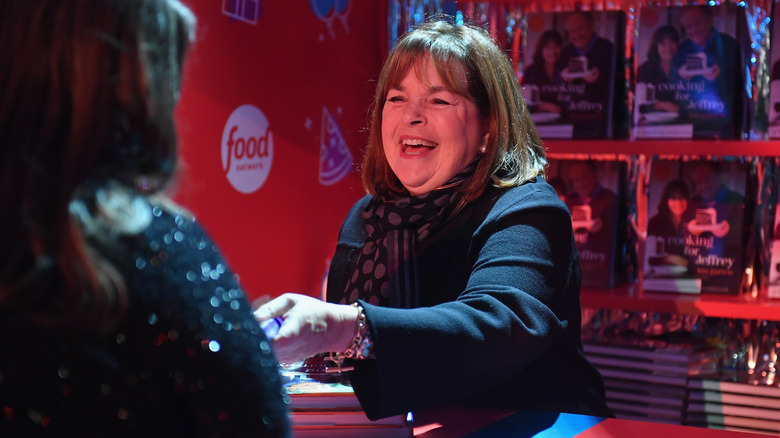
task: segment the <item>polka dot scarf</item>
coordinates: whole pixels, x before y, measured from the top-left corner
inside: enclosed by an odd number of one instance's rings
[[[462,194],[457,189],[473,172],[478,163],[474,162],[440,188],[418,196],[399,196],[375,195],[362,213],[367,234],[366,241],[359,256],[353,273],[347,284],[340,303],[345,304],[361,299],[376,305],[399,308],[419,307],[419,290],[417,266],[415,255],[416,245],[430,236],[436,229],[459,211]]]

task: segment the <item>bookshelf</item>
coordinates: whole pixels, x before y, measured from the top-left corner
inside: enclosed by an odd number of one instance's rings
[[[583,308],[594,308],[633,311],[650,311],[654,312],[694,314],[713,317],[780,321],[780,300],[763,298],[763,290],[755,296],[749,294],[735,295],[692,294],[653,292],[642,291],[641,284],[629,284],[606,290],[582,288],[581,299]],[[780,155],[780,141],[701,140],[562,140],[546,139],[543,143],[550,155],[583,154],[604,154],[653,156],[660,155],[736,156],[753,156],[768,157]]]
[[[695,155],[704,156],[708,155],[717,156],[780,156],[780,141],[716,140],[661,140],[657,139],[647,140],[560,140],[546,139],[543,143],[549,154],[609,154],[642,155],[650,156],[657,155]]]
[[[711,294],[691,295],[675,293],[651,292],[644,292],[639,285],[628,285],[607,290],[581,289],[581,304],[583,308],[610,309],[632,311],[644,311],[666,313],[694,314],[712,317],[761,320],[780,321],[780,300],[774,300],[761,297],[754,297],[749,294],[735,295],[715,295]]]

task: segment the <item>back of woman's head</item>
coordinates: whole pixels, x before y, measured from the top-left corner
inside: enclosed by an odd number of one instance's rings
[[[465,189],[467,200],[477,198],[491,181],[498,186],[514,186],[526,182],[544,171],[546,159],[540,140],[521,95],[518,82],[511,64],[503,50],[497,46],[488,33],[477,26],[452,24],[447,19],[437,18],[416,28],[399,39],[389,54],[379,78],[373,103],[369,142],[363,164],[363,186],[370,194],[379,191],[402,192],[404,188],[392,172],[384,155],[381,128],[382,112],[389,89],[399,85],[407,74],[421,67],[426,56],[430,56],[439,76],[447,87],[457,93],[473,98],[488,127],[488,139],[486,152],[478,165],[473,178]],[[462,89],[457,78],[461,72],[465,73],[469,89]]]
[[[114,309],[121,296],[121,279],[109,280],[111,268],[88,242],[93,238],[80,219],[95,214],[100,208],[97,193],[115,189],[133,194],[136,190],[156,191],[170,179],[176,164],[176,140],[172,114],[179,90],[184,52],[193,34],[194,16],[175,0],[3,0],[0,4],[0,96],[0,203],[0,246],[5,250],[0,269],[0,308],[15,307],[34,308],[41,303],[63,303],[51,314],[65,313],[80,302],[103,303]],[[94,294],[94,299],[82,300],[84,291]],[[74,205],[82,205],[81,214],[73,214]],[[58,297],[40,295],[58,292]],[[93,316],[107,313],[93,310]]]

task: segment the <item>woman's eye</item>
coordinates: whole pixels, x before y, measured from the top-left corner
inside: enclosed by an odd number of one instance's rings
[[[404,99],[400,96],[392,96],[385,99],[389,102],[402,102],[403,100]]]
[[[434,104],[444,105],[448,105],[451,104],[447,101],[439,98],[436,98],[432,100]]]

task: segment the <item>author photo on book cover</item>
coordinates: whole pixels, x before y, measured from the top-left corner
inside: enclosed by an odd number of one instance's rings
[[[636,98],[639,111],[640,123],[651,121],[645,114],[651,111],[665,113],[676,116],[680,113],[680,107],[675,98],[676,93],[674,84],[679,83],[681,78],[678,67],[673,64],[677,54],[680,41],[680,35],[672,25],[662,25],[653,32],[649,47],[646,54],[647,59],[639,65],[637,72],[637,83]]]
[[[685,93],[687,98],[680,104],[686,107],[687,117],[694,123],[694,137],[703,136],[726,138],[732,137],[731,117],[734,112],[733,108],[734,98],[738,85],[736,81],[738,73],[739,61],[735,37],[716,27],[714,10],[720,6],[690,6],[676,9],[683,35],[674,60],[674,65],[678,70],[680,77],[686,82]]]
[[[484,29],[470,24],[458,25],[452,17],[437,17],[402,36],[391,50],[377,82],[367,147],[361,169],[365,195],[346,213],[327,279],[327,302],[304,294],[285,293],[256,309],[256,316],[261,322],[280,317],[282,324],[272,341],[280,361],[289,363],[324,354],[347,376],[363,409],[370,420],[425,409],[528,409],[610,416],[601,375],[583,354],[581,341],[580,268],[569,210],[545,179],[546,153],[520,93],[520,87],[508,57]]]

